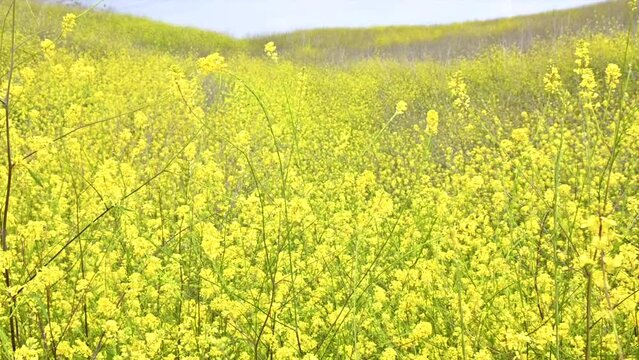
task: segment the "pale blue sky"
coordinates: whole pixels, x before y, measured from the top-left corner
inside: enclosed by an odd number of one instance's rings
[[[363,27],[377,25],[400,25],[439,24],[472,20],[480,20],[534,13],[554,9],[560,9],[601,2],[600,0],[104,0],[103,5],[119,12],[142,16],[173,24],[191,26],[217,31],[239,37],[289,31],[299,29],[326,27]],[[86,4],[94,3],[98,0],[80,0]]]

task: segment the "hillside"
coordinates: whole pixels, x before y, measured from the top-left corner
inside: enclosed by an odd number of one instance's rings
[[[251,49],[259,49],[259,45],[269,41],[274,41],[280,45],[283,54],[292,59],[302,61],[339,63],[360,59],[377,57],[391,59],[414,61],[429,59],[442,60],[474,56],[492,47],[518,48],[524,50],[529,48],[537,41],[589,33],[611,33],[627,27],[630,18],[624,1],[610,1],[599,4],[573,9],[488,21],[469,22],[457,24],[434,26],[408,26],[380,27],[360,29],[321,29],[300,31],[282,34],[276,34],[250,39]]]
[[[227,55],[247,53],[253,56],[261,56],[263,44],[269,41],[277,42],[281,53],[289,60],[310,63],[347,63],[368,58],[380,58],[407,61],[416,61],[428,59],[443,60],[474,56],[492,47],[528,49],[536,42],[560,37],[597,33],[610,34],[627,27],[629,16],[624,1],[610,1],[579,8],[496,20],[434,26],[405,26],[344,29],[326,29],[308,30],[243,39],[236,39],[212,32],[189,28],[171,26],[148,20],[96,10],[88,13],[82,23],[83,32],[73,38],[79,44],[91,44],[92,50],[131,47],[181,54],[205,55],[219,50]],[[52,27],[69,8],[65,6],[43,6],[34,4],[32,12],[36,14],[37,25],[46,28]],[[26,11],[23,23],[32,23],[33,17]]]
[[[19,24],[25,28],[25,32],[38,32],[40,37],[50,36],[58,30],[61,17],[71,11],[78,14],[84,14],[80,25],[83,31],[75,33],[70,40],[77,50],[99,53],[103,53],[119,49],[164,52],[173,54],[186,55],[190,53],[201,54],[207,54],[216,51],[221,51],[225,53],[238,53],[244,51],[245,43],[222,34],[191,28],[177,27],[146,19],[103,11],[99,7],[91,10],[76,6],[55,4],[29,1],[25,4],[18,4],[21,8],[19,12]],[[5,3],[2,8],[7,8]]]
[[[358,359],[407,360],[618,359],[639,358],[639,78],[639,47],[635,30],[639,15],[636,2],[607,4],[564,12],[442,27],[320,31],[290,34],[265,45],[266,38],[241,41],[215,33],[173,27],[127,16],[14,0],[0,2],[4,22],[0,43],[0,105],[2,112],[0,171],[0,358],[20,360],[59,359],[216,359],[295,360]],[[312,60],[293,39],[317,32]],[[457,49],[445,57],[425,53],[430,43]],[[377,41],[383,54],[372,56],[366,52]],[[407,48],[425,52],[409,58]],[[620,15],[627,17],[626,28],[616,21]]]

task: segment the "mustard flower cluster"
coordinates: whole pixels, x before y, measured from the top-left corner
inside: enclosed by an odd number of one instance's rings
[[[264,52],[267,57],[276,63],[279,59],[279,55],[277,51],[277,48],[274,42],[270,41],[264,45]]]
[[[427,124],[426,130],[429,135],[436,135],[438,132],[439,118],[439,114],[434,110],[430,110],[427,112],[426,121],[426,126]]]
[[[220,55],[220,54],[216,52],[209,55],[203,58],[200,58],[197,62],[199,68],[202,73],[207,74],[217,73],[225,71],[227,69],[227,65],[224,57]]]
[[[550,66],[543,80],[544,84],[544,88],[547,93],[552,94],[559,94],[562,89],[563,85],[562,81],[561,76],[558,69],[554,66]]]
[[[73,13],[68,13],[63,17],[62,24],[62,31],[61,35],[63,38],[68,36],[74,29],[75,28],[77,19],[77,15]]]
[[[400,115],[404,114],[408,109],[408,104],[404,101],[401,100],[397,102],[395,109],[395,114]]]

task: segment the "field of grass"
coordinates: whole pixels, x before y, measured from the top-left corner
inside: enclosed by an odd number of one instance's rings
[[[312,31],[245,40],[113,14],[19,1],[2,1],[0,11],[4,24],[0,41],[2,118],[0,187],[1,267],[0,359],[478,359],[639,359],[639,92],[636,2],[619,1],[571,11],[487,22],[424,28]],[[457,49],[445,56],[423,52],[413,58],[405,49],[428,49],[434,43]],[[552,23],[566,32],[541,34],[534,31]],[[529,28],[525,44],[505,41]],[[305,35],[316,53],[306,53]]]

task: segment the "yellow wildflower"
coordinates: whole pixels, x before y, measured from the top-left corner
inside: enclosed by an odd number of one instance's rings
[[[26,346],[22,346],[15,351],[14,355],[14,359],[17,360],[38,360],[39,358],[39,354],[37,350],[29,348]]]
[[[524,144],[528,143],[530,134],[530,130],[527,128],[518,128],[513,130],[511,136],[514,141],[518,143]]]
[[[115,335],[118,330],[118,325],[116,321],[114,320],[107,320],[104,324],[103,328],[106,334],[106,335],[111,337]]]
[[[52,40],[48,39],[44,39],[40,44],[41,49],[46,57],[48,58],[52,57],[55,53],[56,46],[54,42]]]
[[[382,353],[379,359],[382,360],[395,360],[397,357],[397,352],[393,349],[389,347],[390,348],[386,348]]]
[[[426,117],[427,128],[426,131],[430,136],[438,134],[439,115],[436,110],[429,110]]]
[[[619,83],[622,73],[621,75],[621,70],[619,66],[615,64],[608,64],[607,69],[606,67],[605,73],[606,77],[605,77],[608,88],[612,90],[616,89]]]
[[[267,57],[271,59],[275,62],[277,62],[279,58],[276,45],[273,41],[269,41],[271,42],[266,43],[264,47],[264,51]]]
[[[74,352],[85,358],[91,356],[92,352],[91,348],[83,341],[79,339],[76,339],[74,343]]]
[[[457,71],[453,76],[448,83],[448,87],[450,92],[453,97],[453,105],[458,111],[462,112],[468,110],[470,107],[470,98],[468,94],[468,87],[464,79],[461,71]]]
[[[220,53],[214,52],[216,53],[211,54],[204,58],[200,58],[197,63],[201,72],[205,74],[209,74],[226,71],[227,65],[224,57],[219,54]]]
[[[590,45],[587,41],[582,40],[578,42],[575,54],[576,58],[575,62],[578,68],[586,68],[590,66],[591,56],[590,58],[590,53],[589,49]]]
[[[64,38],[65,37],[70,33],[72,32],[76,25],[76,21],[77,17],[78,16],[73,13],[68,13],[63,17],[62,24],[62,32],[61,36]]]
[[[72,359],[74,356],[74,348],[70,345],[68,341],[63,341],[58,344],[56,349],[57,355],[67,359]]]
[[[396,107],[395,113],[398,115],[402,115],[403,114],[407,111],[408,107],[407,103],[404,101],[401,100],[397,102]]]
[[[412,332],[411,335],[412,339],[417,340],[422,340],[427,338],[432,335],[432,331],[433,331],[431,323],[427,322],[419,322],[415,327]]]
[[[563,84],[562,85],[562,80],[558,69],[554,66],[550,66],[548,73],[547,72],[543,79],[544,85],[544,89],[547,93],[552,94],[558,94],[562,88]]]

